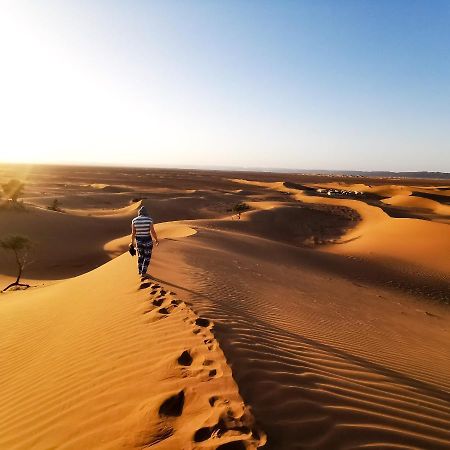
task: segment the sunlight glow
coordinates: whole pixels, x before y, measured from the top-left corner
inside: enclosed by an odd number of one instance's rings
[[[364,2],[338,5],[334,2],[270,2],[260,8],[258,2],[231,3],[223,9],[220,2],[85,2],[38,0],[0,0],[0,162],[75,163],[114,165],[221,166],[275,168],[393,170],[450,170],[448,132],[448,64],[444,15],[424,5],[415,5],[414,16],[407,4],[393,8],[385,2],[368,7]],[[405,10],[413,17],[427,15],[427,29],[418,31],[413,20],[404,21]]]

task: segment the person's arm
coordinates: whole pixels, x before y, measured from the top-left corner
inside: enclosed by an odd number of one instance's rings
[[[132,230],[131,239],[131,243],[134,247],[135,245],[136,229],[133,223],[132,226]]]
[[[151,234],[153,237],[155,241],[155,244],[158,245],[159,245],[159,241],[154,227],[152,223],[150,230],[151,232]]]

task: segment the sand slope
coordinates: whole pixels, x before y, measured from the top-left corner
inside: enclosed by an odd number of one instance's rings
[[[203,315],[215,321],[215,332],[228,359],[245,401],[252,405],[255,415],[268,436],[267,450],[322,449],[447,449],[450,445],[450,382],[447,374],[450,369],[450,316],[447,308],[424,303],[392,289],[342,277],[336,269],[347,264],[342,256],[319,252],[233,231],[212,228],[213,222],[210,227],[199,225],[193,239],[168,242],[154,269],[156,275],[182,292]]]
[[[262,439],[252,430],[252,418],[241,399],[223,355],[210,330],[212,324],[207,320],[201,320],[173,293],[156,284],[140,284],[135,273],[135,262],[127,253],[93,272],[44,288],[0,295],[0,328],[2,332],[0,343],[0,397],[1,449],[123,449],[140,448],[171,449],[213,449],[230,442],[241,445],[232,448],[255,448]]]
[[[438,214],[446,215],[450,216],[450,206],[442,204],[436,201],[425,198],[417,197],[413,195],[396,195],[382,201],[387,204],[392,205],[410,208],[414,208],[428,210]]]
[[[447,224],[433,222],[414,219],[398,219],[390,217],[378,207],[369,205],[362,201],[331,198],[311,197],[298,190],[286,188],[282,182],[268,183],[243,180],[234,180],[241,184],[257,185],[281,192],[287,192],[300,202],[311,204],[320,204],[341,206],[351,208],[359,214],[361,221],[344,235],[339,244],[327,247],[326,251],[352,256],[357,256],[382,262],[407,264],[420,270],[446,275],[450,275],[450,261],[448,257],[450,250],[450,232]]]

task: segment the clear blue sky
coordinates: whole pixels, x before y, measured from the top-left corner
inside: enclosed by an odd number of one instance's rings
[[[450,1],[364,1],[338,0],[282,1],[84,1],[6,0],[0,7],[0,33],[3,69],[0,75],[0,118],[5,131],[0,132],[0,161],[69,162],[114,164],[232,166],[320,169],[399,170],[450,170]]]

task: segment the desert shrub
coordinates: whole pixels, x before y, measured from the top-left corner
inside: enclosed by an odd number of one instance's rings
[[[10,284],[3,289],[3,292],[12,287],[29,287],[29,285],[20,283],[20,279],[22,275],[23,271],[25,267],[29,262],[29,253],[33,246],[32,241],[28,237],[21,235],[10,235],[0,240],[0,246],[3,250],[8,251],[14,253],[15,259],[17,266],[18,271],[17,274],[16,281]]]
[[[237,215],[240,220],[241,213],[242,213],[249,210],[250,208],[251,207],[247,204],[243,202],[242,202],[235,204],[232,209],[232,212]]]
[[[54,199],[51,205],[47,206],[47,209],[58,212],[62,212],[61,205],[61,203],[57,200],[59,199]]]
[[[13,203],[17,203],[19,197],[22,197],[24,192],[25,184],[22,182],[16,179],[11,179],[10,181],[4,184],[2,184],[2,188],[5,196],[7,200],[11,200]]]
[[[243,202],[240,202],[233,206],[232,211],[235,213],[239,214],[249,210],[250,208],[251,207],[247,204]]]

